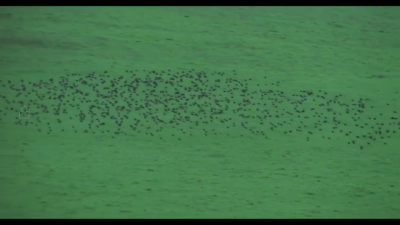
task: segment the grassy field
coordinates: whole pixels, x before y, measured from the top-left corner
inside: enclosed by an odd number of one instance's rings
[[[39,134],[33,130],[16,126],[6,118],[2,118],[0,133],[0,218],[400,218],[400,138],[399,134],[386,146],[377,144],[364,151],[322,140],[310,143],[277,135],[268,141],[248,139],[206,139],[199,137],[197,141],[175,142],[158,142],[143,136],[111,138],[103,135]],[[354,98],[367,98],[374,104],[389,102],[400,110],[399,88],[400,83],[400,7],[0,7],[0,80],[36,80],[62,76],[68,73],[86,73],[94,71],[122,71],[132,69],[233,71],[255,80],[266,74],[274,81],[284,81],[289,89],[310,88],[343,93]],[[4,90],[0,90],[1,95],[7,95]]]

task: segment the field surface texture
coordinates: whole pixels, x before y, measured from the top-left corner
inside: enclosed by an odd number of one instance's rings
[[[400,7],[0,7],[0,218],[400,218]]]

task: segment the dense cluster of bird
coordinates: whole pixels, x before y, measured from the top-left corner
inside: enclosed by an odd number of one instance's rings
[[[378,106],[369,105],[366,99],[351,99],[341,94],[332,94],[322,90],[304,90],[296,92],[278,82],[268,84],[267,77],[259,78],[256,83],[250,78],[241,78],[233,72],[230,74],[222,72],[208,72],[192,70],[184,71],[170,71],[135,70],[117,74],[93,72],[88,74],[69,74],[64,76],[32,81],[22,80],[18,81],[0,80],[2,106],[1,114],[15,116],[15,124],[23,126],[35,126],[38,132],[73,132],[85,134],[107,134],[111,137],[118,135],[130,135],[143,134],[158,139],[173,139],[179,141],[191,136],[207,136],[254,137],[267,139],[278,131],[283,135],[304,135],[305,140],[311,141],[315,138],[323,138],[334,141],[342,141],[361,149],[376,141],[386,144],[386,140],[400,133],[400,121],[396,110],[379,110]]]

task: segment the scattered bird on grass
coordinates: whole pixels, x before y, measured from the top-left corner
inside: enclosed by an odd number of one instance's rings
[[[0,88],[4,89],[1,98],[5,107],[1,111],[3,117],[9,114],[17,115],[21,108],[26,107],[29,111],[30,119],[15,118],[15,124],[23,126],[36,126],[37,131],[49,134],[53,132],[73,132],[87,135],[94,134],[106,134],[113,138],[117,135],[133,135],[142,134],[157,139],[173,139],[179,141],[192,136],[222,136],[235,138],[248,137],[267,139],[278,132],[284,135],[303,135],[305,140],[322,139],[334,141],[341,141],[361,149],[376,142],[385,145],[387,140],[397,136],[400,131],[400,119],[395,109],[389,111],[390,103],[382,110],[363,98],[351,99],[342,94],[333,94],[323,90],[312,90],[292,91],[279,82],[269,83],[267,77],[257,79],[257,84],[250,78],[237,78],[236,73],[213,72],[213,73],[193,70],[181,71],[171,71],[135,70],[113,75],[105,71],[86,74],[69,74],[65,76],[33,81],[0,81]]]

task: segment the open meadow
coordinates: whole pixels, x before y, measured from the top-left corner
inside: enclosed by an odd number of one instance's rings
[[[0,7],[0,218],[400,218],[400,7]]]

